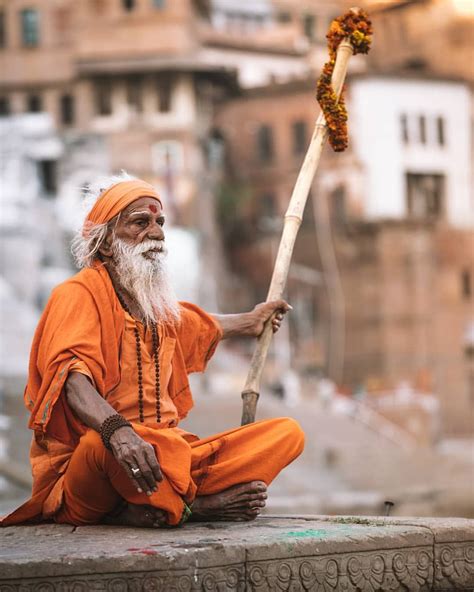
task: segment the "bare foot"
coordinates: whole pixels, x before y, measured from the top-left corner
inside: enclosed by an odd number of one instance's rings
[[[235,521],[254,520],[265,506],[267,495],[267,488],[265,483],[261,481],[253,481],[253,482],[236,485],[216,494],[201,496],[197,497],[192,505],[192,513],[191,520],[204,521],[224,520],[225,521]]]
[[[166,521],[166,512],[148,505],[139,505],[128,503],[120,513],[116,516],[109,516],[104,519],[104,523],[111,525],[130,526],[134,527],[155,528],[161,528],[167,526]]]

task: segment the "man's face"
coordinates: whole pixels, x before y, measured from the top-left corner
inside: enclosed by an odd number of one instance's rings
[[[159,319],[179,320],[179,306],[170,284],[164,259],[166,254],[163,242],[165,237],[163,229],[164,218],[159,200],[145,196],[135,201],[122,211],[120,215],[110,221],[107,235],[99,250],[100,254],[108,259],[107,263],[123,289],[131,295],[140,307],[147,322]]]
[[[165,237],[163,227],[165,220],[160,202],[156,199],[151,197],[144,197],[135,201],[122,211],[116,224],[113,225],[113,230],[116,238],[120,239],[132,246],[136,246],[146,241],[163,241]],[[154,255],[152,249],[148,257],[148,252],[142,255],[147,258]],[[161,245],[157,245],[157,251],[161,251]]]

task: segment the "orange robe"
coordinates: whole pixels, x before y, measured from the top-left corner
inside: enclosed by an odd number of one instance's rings
[[[32,498],[2,521],[2,525],[49,519],[77,524],[96,523],[123,498],[133,503],[151,504],[167,511],[169,525],[179,523],[186,502],[191,504],[196,494],[213,493],[245,480],[261,479],[269,483],[283,467],[301,452],[303,439],[301,429],[291,420],[270,420],[200,440],[176,426],[193,405],[187,375],[191,372],[204,370],[221,336],[221,329],[213,319],[195,305],[182,302],[180,323],[159,325],[161,382],[161,424],[156,424],[153,356],[151,334],[139,323],[142,353],[145,424],[138,423],[137,373],[134,328],[135,322],[120,306],[108,274],[102,265],[84,270],[54,290],[42,316],[33,341],[25,403],[31,412],[30,426],[34,431],[31,458],[34,479]],[[89,376],[98,392],[119,412],[132,422],[137,433],[154,446],[164,477],[158,491],[149,498],[144,494],[138,494],[127,475],[102,444],[97,434],[82,424],[70,410],[62,393],[65,381],[70,371],[79,371]],[[276,459],[273,451],[277,442],[281,457]]]

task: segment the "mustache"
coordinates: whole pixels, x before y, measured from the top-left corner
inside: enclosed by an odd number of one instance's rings
[[[134,246],[125,244],[121,240],[121,248],[126,251],[127,251],[133,255],[138,255],[146,253],[152,250],[158,251],[159,253],[164,255],[168,253],[165,245],[164,240],[152,240],[148,239]]]

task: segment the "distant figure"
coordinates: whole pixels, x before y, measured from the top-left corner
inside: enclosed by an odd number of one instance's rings
[[[288,406],[293,407],[297,405],[300,399],[300,382],[297,373],[290,368],[282,371],[282,375],[280,379],[272,385],[271,391],[277,398],[283,401]]]
[[[323,378],[318,381],[318,386],[317,391],[319,400],[323,409],[329,409],[333,402],[336,395],[336,387],[333,381],[327,378]]]
[[[194,304],[176,302],[164,264],[166,253],[162,202],[152,185],[122,174],[88,190],[95,201],[72,247],[81,272],[54,289],[39,323],[32,346],[25,402],[31,413],[29,427],[35,431],[30,455],[34,479],[32,498],[1,522],[5,525],[46,520],[77,525],[101,523],[149,527],[176,526],[191,518],[198,520],[253,520],[265,505],[267,486],[303,449],[304,436],[296,421],[287,418],[269,419],[201,439],[177,427],[193,405],[187,374],[203,371],[220,340],[233,336],[258,336],[271,316],[275,332],[290,306],[282,300],[259,304],[249,313],[211,316]]]

